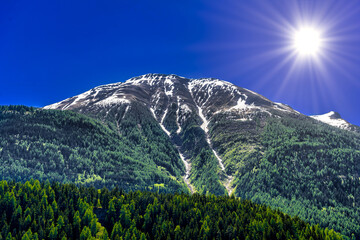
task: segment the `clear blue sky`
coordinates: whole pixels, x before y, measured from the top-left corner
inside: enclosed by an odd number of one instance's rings
[[[200,1],[148,0],[94,1],[36,1],[6,0],[0,2],[0,105],[17,104],[41,107],[78,94],[98,85],[123,81],[134,76],[150,73],[172,73],[190,78],[205,77],[216,77],[257,92],[274,101],[285,103],[305,114],[320,114],[333,110],[337,111],[347,120],[360,126],[360,1],[355,0],[337,1],[330,0],[308,1],[274,0],[270,1],[206,0]],[[291,31],[306,26],[314,26],[321,31],[326,43],[316,58],[299,59],[289,48],[291,41]]]

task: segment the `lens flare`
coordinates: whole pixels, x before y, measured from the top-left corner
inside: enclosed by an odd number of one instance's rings
[[[317,54],[321,48],[321,45],[322,41],[320,31],[317,30],[313,28],[301,28],[301,29],[295,32],[293,38],[293,46],[297,53],[303,56],[313,56]]]

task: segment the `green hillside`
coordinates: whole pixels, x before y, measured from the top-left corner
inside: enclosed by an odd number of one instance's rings
[[[224,195],[226,191],[221,181],[222,173],[202,130],[199,126],[202,122],[196,115],[189,117],[182,127],[180,135],[175,135],[174,116],[170,113],[164,122],[174,137],[170,140],[148,110],[142,104],[132,104],[129,111],[122,105],[107,111],[99,112],[95,117],[99,120],[69,111],[47,110],[18,106],[5,106],[0,108],[0,175],[2,179],[19,181],[23,182],[32,178],[36,179],[90,185],[100,188],[105,186],[112,189],[116,186],[125,190],[146,190],[162,192],[190,192],[182,178],[185,170],[177,151],[177,146],[181,146],[181,151],[192,160],[190,180],[198,193]],[[319,224],[323,228],[333,229],[349,237],[360,238],[359,215],[360,209],[356,200],[360,198],[359,184],[360,134],[342,130],[320,123],[305,116],[274,118],[256,118],[252,121],[237,121],[229,120],[219,113],[211,121],[209,127],[213,146],[222,158],[228,175],[235,177],[232,183],[235,196],[277,208],[293,216],[297,216],[311,224]]]
[[[192,165],[190,179],[192,183],[195,187],[198,193],[206,194],[208,192],[213,194],[220,195],[226,194],[226,190],[220,180],[220,168],[217,160],[207,142],[204,131],[200,127],[201,123],[195,113],[192,113],[191,117],[187,118],[183,126],[180,136],[175,135],[177,130],[175,110],[173,110],[168,113],[167,118],[164,119],[164,124],[171,132],[171,133],[178,145],[180,145],[182,150],[191,160]],[[177,106],[173,108],[177,110]]]
[[[140,103],[133,102],[130,109],[125,114],[126,106],[118,106],[114,107],[109,110],[104,109],[94,114],[93,112],[83,112],[92,117],[106,122],[111,125],[115,126],[122,135],[129,139],[132,139],[137,144],[143,144],[144,140],[151,144],[156,145],[160,141],[165,141],[167,145],[163,144],[167,147],[159,148],[159,153],[165,155],[172,154],[172,150],[176,145],[180,146],[183,153],[191,159],[192,165],[190,179],[197,192],[203,194],[210,193],[218,195],[226,194],[226,190],[220,180],[219,175],[220,169],[217,160],[213,154],[206,140],[204,132],[200,127],[201,121],[194,112],[191,117],[187,118],[179,137],[175,133],[177,129],[175,112],[177,108],[175,104],[164,120],[164,124],[171,134],[172,140],[163,132],[151,114],[147,107]],[[154,138],[161,133],[166,138]],[[139,131],[138,126],[140,126],[146,131]],[[174,158],[179,158],[177,154]],[[177,190],[173,188],[171,190]]]
[[[259,119],[249,122],[234,122],[218,116],[217,123],[212,125],[212,133],[214,144],[222,156],[229,173],[235,177],[234,184],[236,196],[254,200],[259,203],[264,203],[282,210],[292,215],[296,215],[311,223],[318,223],[322,226],[332,228],[348,236],[354,235],[360,239],[360,223],[358,199],[360,198],[359,178],[360,170],[360,134],[338,129],[318,122],[306,117],[292,118],[287,117],[277,118]]]
[[[169,142],[168,138],[157,124],[149,118],[143,118],[144,124],[137,126],[131,116],[124,120],[122,130],[116,127],[82,115],[67,111],[51,110],[45,110],[22,106],[1,106],[0,111],[0,179],[13,179],[17,181],[25,181],[32,178],[42,180],[48,179],[52,181],[81,183],[101,187],[106,186],[110,188],[117,186],[127,190],[136,189],[150,189],[154,188],[164,191],[189,191],[181,177],[184,171],[184,167],[178,155],[176,148]]]
[[[226,197],[207,196],[196,194],[192,195],[182,194],[163,194],[137,191],[126,193],[115,189],[110,191],[105,188],[100,190],[90,187],[78,187],[74,185],[41,183],[32,180],[23,184],[19,183],[3,181],[0,182],[0,205],[2,212],[0,223],[0,239],[115,239],[241,239],[343,239],[340,235],[332,230],[323,229],[318,226],[311,226],[297,217],[293,218],[279,211],[275,211],[265,206],[256,204],[250,201]]]

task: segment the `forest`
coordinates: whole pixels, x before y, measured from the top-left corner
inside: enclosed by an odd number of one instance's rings
[[[234,197],[196,194],[191,195],[178,193],[170,194],[143,191],[127,192],[115,188],[110,191],[106,188],[98,189],[83,186],[79,187],[73,184],[64,184],[45,182],[41,183],[37,180],[31,180],[24,183],[2,180],[0,184],[0,207],[3,211],[0,220],[0,239],[84,239],[197,239],[331,239],[343,239],[341,235],[333,230],[309,224],[297,217],[293,217],[263,205],[259,205],[247,200],[243,200]]]
[[[360,133],[345,131],[319,122],[305,116],[273,118],[259,119],[249,122],[233,122],[219,116],[216,120],[217,124],[212,124],[212,134],[214,138],[214,144],[223,158],[229,174],[236,176],[233,185],[235,189],[235,195],[277,208],[293,216],[298,216],[310,223],[334,229],[349,237],[353,235],[360,240],[360,219],[359,215],[360,209],[357,201],[360,197],[359,179],[360,167],[358,163],[360,159]]]
[[[120,187],[127,190],[149,189],[161,185],[163,191],[188,191],[181,177],[185,170],[176,149],[168,140],[167,136],[153,123],[143,124],[140,130],[132,118],[127,119],[123,123],[122,129],[118,130],[113,126],[83,115],[68,111],[46,110],[23,106],[0,106],[0,157],[1,161],[0,170],[1,179],[24,181],[32,179],[46,180],[64,182],[74,182],[79,184],[92,185],[99,188],[105,186],[109,188]],[[142,136],[143,132],[151,132],[145,140]]]

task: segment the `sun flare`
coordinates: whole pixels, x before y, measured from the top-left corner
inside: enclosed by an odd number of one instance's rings
[[[322,42],[320,31],[317,30],[313,28],[304,28],[300,29],[294,33],[293,42],[293,46],[297,53],[304,56],[313,56],[317,54],[321,48]]]

